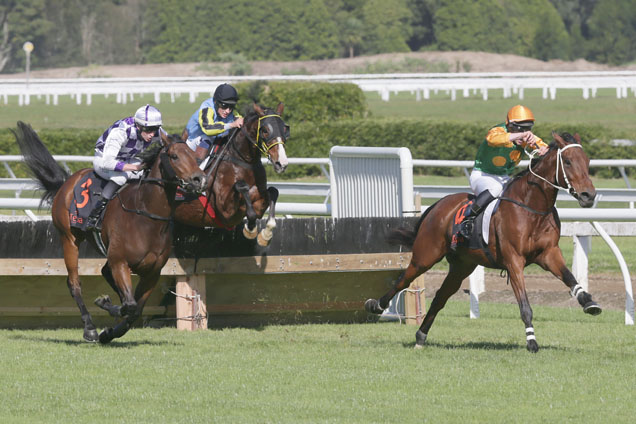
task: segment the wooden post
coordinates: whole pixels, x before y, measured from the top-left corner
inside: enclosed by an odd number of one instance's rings
[[[415,198],[415,204],[416,216],[421,216],[422,212],[421,213],[422,201],[422,197],[420,193],[416,193]]]
[[[426,312],[425,296],[424,289],[424,276],[420,275],[409,285],[409,291],[404,292],[405,312],[406,317],[405,321],[407,325],[421,325],[424,316]]]
[[[177,329],[190,331],[200,329],[207,329],[207,317],[206,296],[205,275],[200,275],[196,274],[194,275],[177,277],[176,292],[177,293],[176,300]]]

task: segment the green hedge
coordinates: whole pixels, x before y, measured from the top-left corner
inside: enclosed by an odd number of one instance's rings
[[[386,119],[380,120],[367,118],[319,122],[299,122],[291,126],[291,138],[286,145],[288,157],[328,157],[330,149],[333,145],[407,147],[411,150],[413,157],[418,159],[473,160],[478,147],[483,140],[488,127],[475,124],[463,124],[405,119],[404,120]],[[539,124],[535,128],[536,133],[547,142],[552,140],[551,131],[580,133],[588,157],[598,159],[615,159],[636,157],[636,146],[611,146],[609,140],[619,137],[603,127],[594,125],[552,128]],[[90,130],[65,129],[61,130],[42,130],[39,135],[53,154],[92,155],[95,142],[103,130]],[[13,135],[8,129],[0,130],[0,154],[20,154]],[[288,171],[277,178],[295,178],[322,174],[318,166],[291,166]],[[416,168],[416,172],[423,172],[440,175],[460,175],[461,170],[448,168]],[[593,168],[591,173],[605,177],[620,177],[618,170]],[[167,131],[179,134],[180,128],[167,127]]]
[[[282,101],[286,107],[283,116],[286,122],[291,124],[303,122],[328,122],[336,120],[364,118],[368,113],[366,101],[363,91],[356,84],[346,83],[294,82],[278,82],[256,81],[257,82],[235,84],[241,99],[238,105],[239,111],[244,112],[247,108],[254,101],[264,106],[274,108]]]
[[[405,147],[409,148],[413,157],[418,159],[461,160],[473,160],[479,147],[489,127],[476,124],[425,121],[407,119],[401,120],[389,119],[381,120],[365,119],[322,123],[305,123],[292,126],[292,136],[287,145],[287,152],[289,157],[328,157],[330,148],[335,145]],[[610,145],[610,140],[619,137],[601,126],[593,125],[552,128],[537,123],[534,131],[548,143],[552,140],[551,131],[578,133],[589,157],[597,159],[615,159],[636,157],[636,146],[618,147]],[[320,170],[317,166],[304,168],[294,167],[283,175],[295,178],[304,175],[320,175]],[[446,168],[416,168],[416,172],[440,175],[460,175],[462,171],[458,169]],[[620,177],[617,169],[602,170],[595,168],[590,172],[605,177]]]

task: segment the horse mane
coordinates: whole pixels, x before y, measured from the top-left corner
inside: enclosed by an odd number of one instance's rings
[[[161,143],[157,142],[153,142],[149,147],[136,155],[136,159],[137,158],[141,160],[144,168],[151,168],[158,156],[163,147]],[[169,136],[173,137],[174,135]]]

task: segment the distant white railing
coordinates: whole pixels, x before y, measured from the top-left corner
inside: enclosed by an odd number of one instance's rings
[[[555,99],[558,89],[581,89],[582,98],[586,99],[595,97],[599,89],[614,89],[619,99],[636,93],[636,71],[596,71],[591,72],[510,72],[488,73],[427,73],[338,75],[246,76],[196,77],[43,79],[18,79],[0,79],[0,100],[7,104],[9,96],[18,96],[18,105],[29,105],[33,96],[44,97],[46,104],[58,105],[59,96],[70,96],[79,104],[91,104],[94,95],[110,96],[114,95],[118,104],[133,101],[135,95],[152,94],[157,105],[167,96],[172,103],[180,95],[187,95],[190,102],[195,102],[199,94],[211,95],[220,83],[263,80],[278,81],[303,81],[348,82],[358,85],[363,91],[378,93],[384,101],[388,101],[391,93],[408,92],[415,93],[417,100],[427,99],[434,93],[441,91],[448,94],[453,101],[459,94],[465,97],[478,93],[484,100],[488,99],[490,90],[503,90],[504,99],[516,95],[520,100],[524,100],[524,91],[528,89],[541,89],[543,98]]]

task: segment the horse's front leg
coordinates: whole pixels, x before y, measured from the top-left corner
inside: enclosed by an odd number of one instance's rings
[[[535,333],[532,323],[533,316],[533,312],[530,306],[525,286],[525,281],[523,273],[524,265],[522,257],[518,257],[511,261],[508,261],[508,271],[512,288],[520,309],[521,318],[525,325],[527,348],[530,352],[535,353],[540,349],[536,340]]]
[[[273,236],[273,231],[276,227],[275,214],[275,206],[279,195],[279,191],[274,187],[268,187],[267,191],[269,199],[269,210],[268,217],[265,228],[259,233],[257,241],[260,246],[268,246],[270,243]]]
[[[602,307],[592,300],[592,296],[587,292],[578,283],[573,275],[566,265],[561,250],[556,246],[546,250],[536,259],[536,263],[546,270],[550,272],[565,283],[570,290],[571,296],[576,298],[579,303],[583,308],[583,312],[593,315],[599,315],[602,311]]]
[[[234,189],[244,198],[246,205],[246,214],[247,222],[243,229],[243,235],[248,239],[253,239],[257,237],[258,231],[256,227],[256,223],[257,215],[254,208],[251,198],[249,194],[250,188],[248,184],[243,180],[238,180],[234,185]]]
[[[112,305],[108,296],[102,296],[96,299],[95,303],[104,309],[108,310],[110,314],[116,317],[125,317],[124,321],[120,322],[115,328],[105,328],[99,335],[99,340],[101,344],[109,343],[113,338],[120,337],[127,332],[131,325],[137,318],[138,304],[132,292],[132,285],[130,269],[125,262],[113,261],[109,259],[109,263],[111,263],[110,269],[112,273],[111,276],[115,282],[116,290],[122,300],[122,305],[118,306]]]

